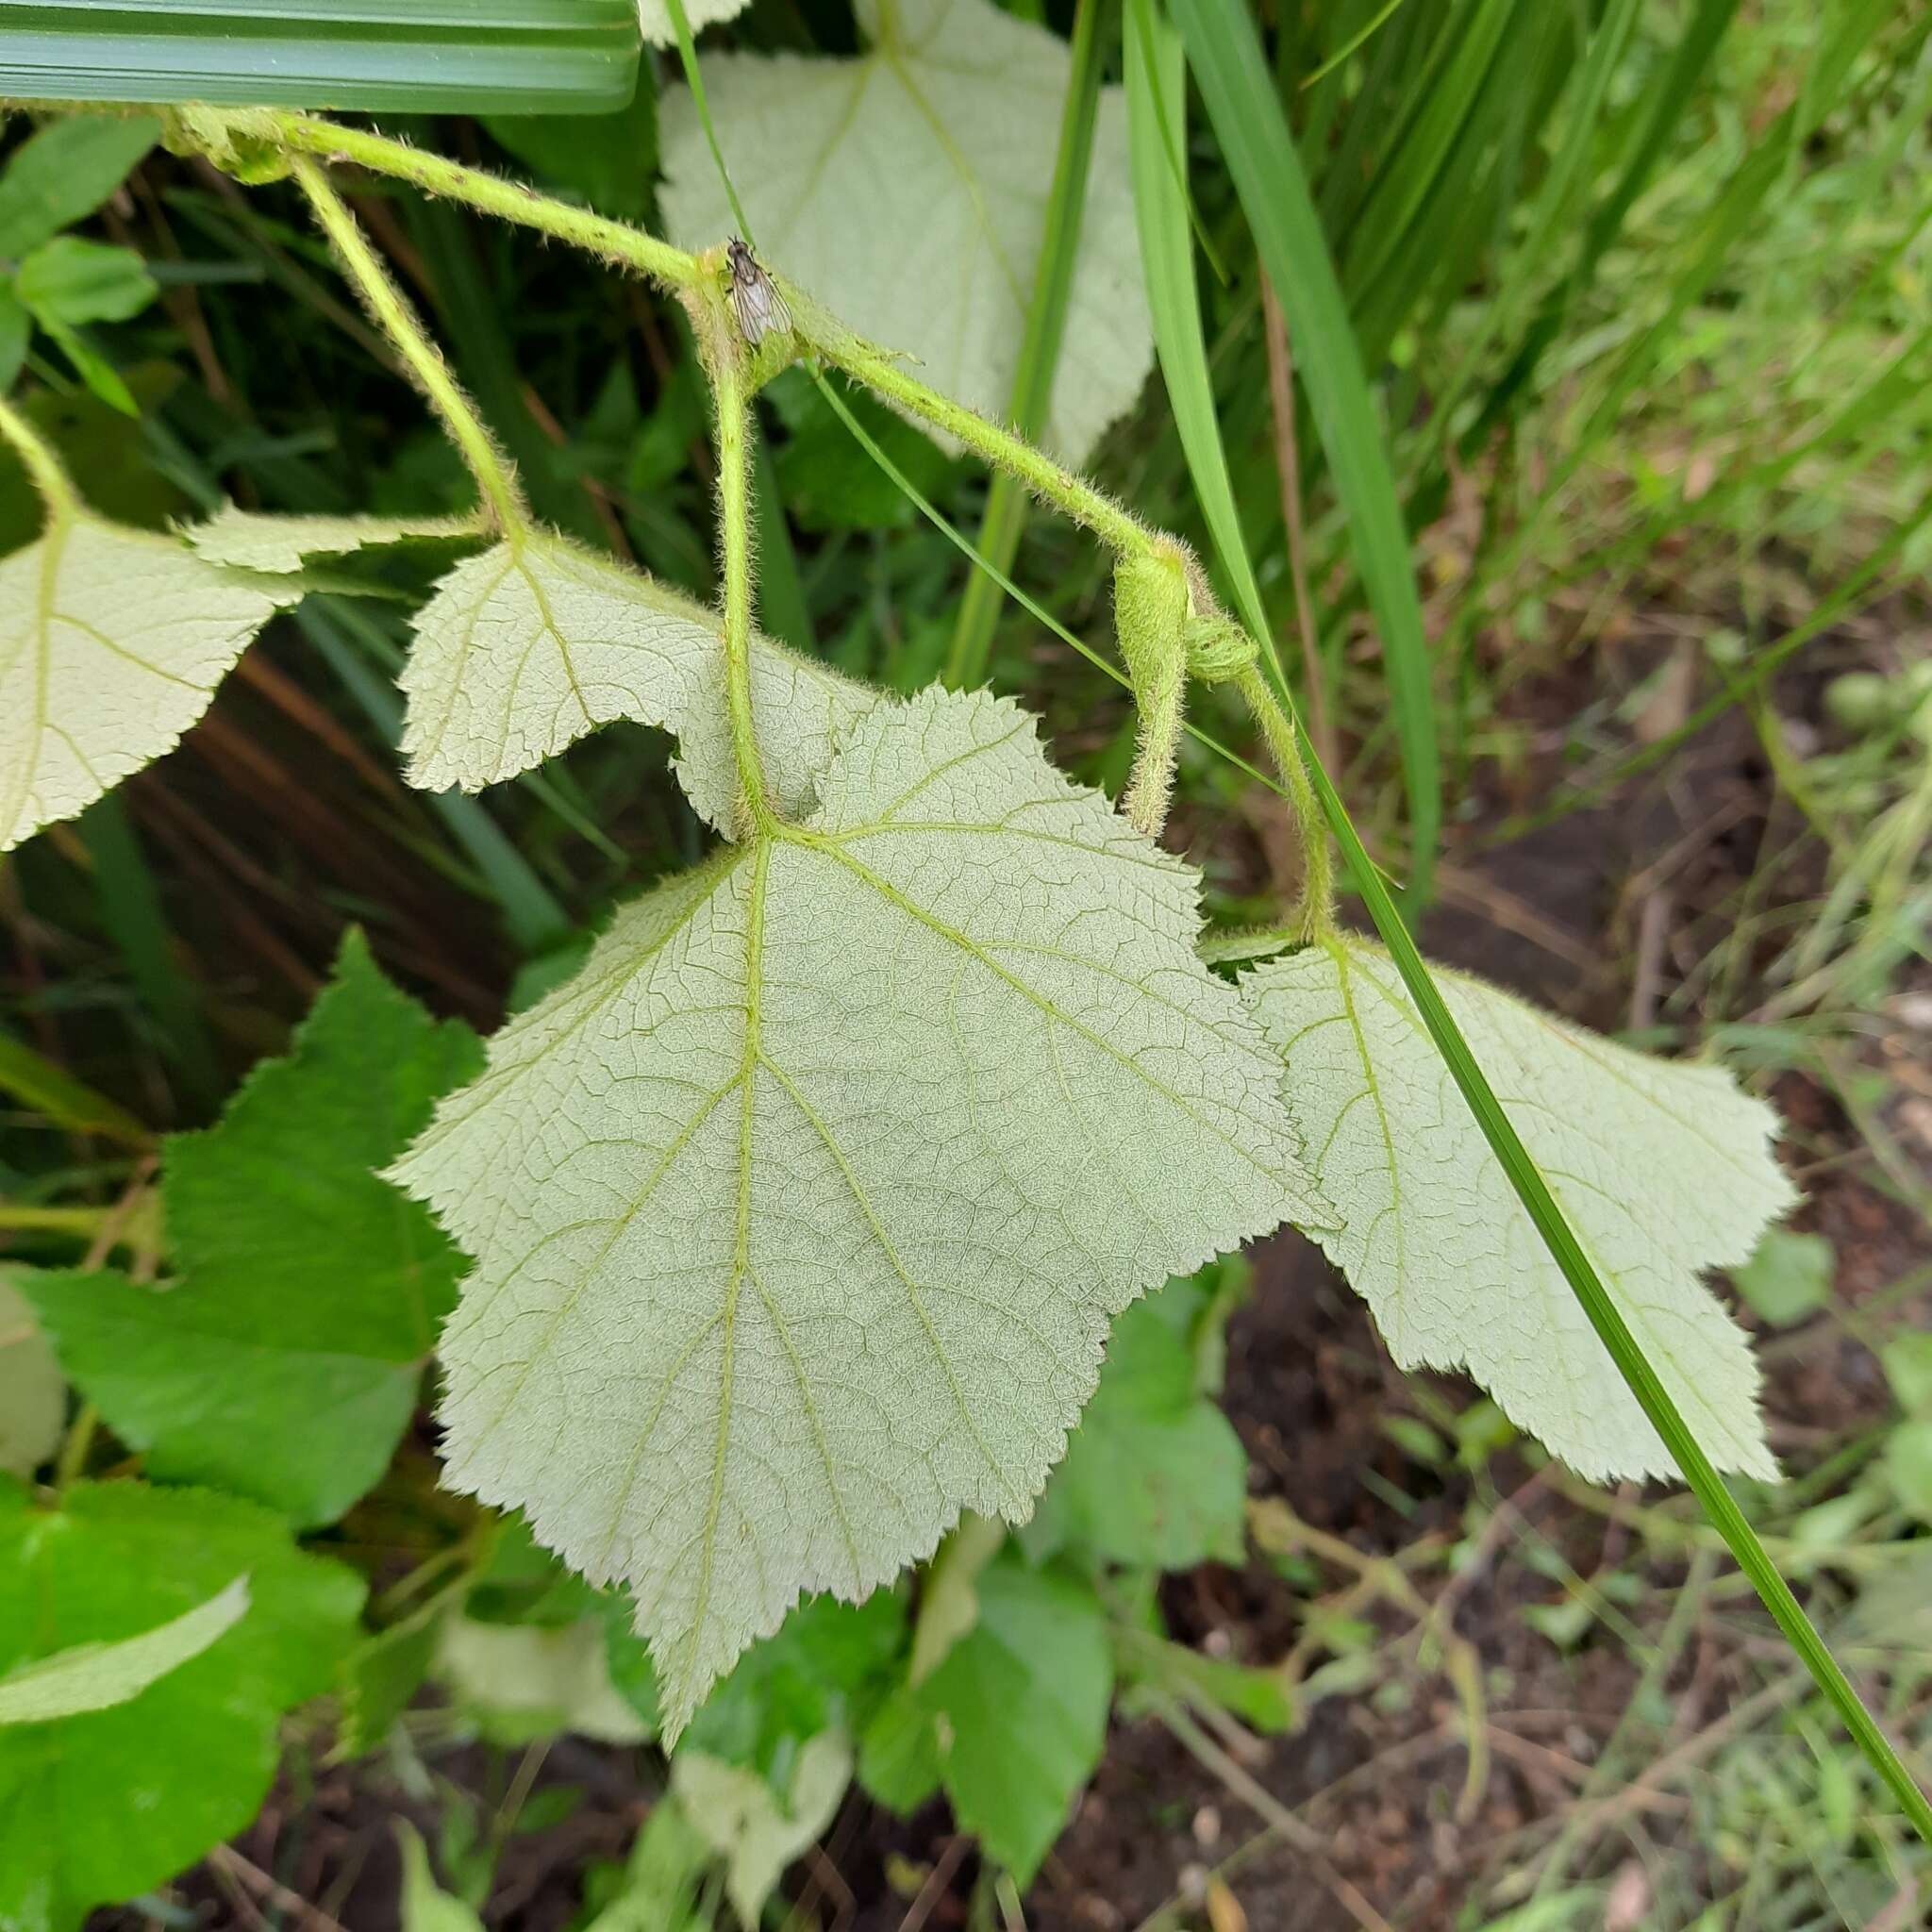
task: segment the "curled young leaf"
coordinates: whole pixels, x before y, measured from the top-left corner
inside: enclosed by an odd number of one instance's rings
[[[1396,1360],[1406,1367],[1465,1368],[1514,1422],[1589,1478],[1675,1476],[1674,1464],[1590,1324],[1489,1148],[1386,955],[1344,935],[1247,973],[1241,990],[1288,1064],[1283,1092],[1343,1228],[1317,1238],[1370,1305]],[[1704,1270],[1741,1262],[1767,1223],[1790,1210],[1796,1195],[1770,1151],[1776,1118],[1716,1067],[1663,1062],[1612,1044],[1463,974],[1435,969],[1441,994],[1625,1321],[1705,1449],[1719,1467],[1775,1478],[1757,1409],[1759,1375],[1745,1336],[1699,1280]]]
[[[577,978],[499,1033],[481,1080],[450,1099],[394,1173],[478,1259],[442,1343],[449,1480],[526,1512],[538,1534],[594,1580],[627,1579],[658,1669],[667,1733],[675,1737],[711,1681],[809,1589],[858,1599],[933,1547],[962,1507],[1022,1521],[1093,1385],[1109,1317],[1143,1290],[1289,1218],[1326,1222],[1278,1096],[1278,1069],[1234,993],[1196,959],[1198,878],[1048,764],[1025,713],[987,694],[929,692],[861,719],[819,782],[817,810],[668,882],[622,911]]]
[[[416,620],[416,643],[400,679],[408,703],[403,741],[410,782],[430,790],[476,790],[531,768],[596,726],[623,718],[664,727],[679,738],[676,773],[695,810],[728,835],[738,816],[738,782],[725,704],[722,628],[713,611],[561,538],[522,532],[456,567]],[[759,636],[752,648],[752,701],[768,791],[781,816],[798,813],[810,795],[812,775],[829,758],[835,732],[872,706],[875,693]]]
[[[40,540],[0,561],[0,852],[9,849],[46,824],[75,816],[128,775],[168,752],[206,710],[214,690],[275,607],[272,596],[198,558],[179,541],[111,524],[79,510],[57,509]]]

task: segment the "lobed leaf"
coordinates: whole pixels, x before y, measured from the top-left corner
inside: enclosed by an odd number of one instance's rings
[[[53,1507],[37,1507],[19,1488],[0,1478],[0,1674],[80,1644],[116,1644],[202,1605],[243,1573],[250,1578],[247,1612],[207,1648],[122,1704],[87,1714],[0,1728],[0,1924],[50,1932],[76,1932],[89,1907],[149,1892],[256,1817],[277,1764],[279,1715],[325,1690],[358,1616],[364,1586],[343,1566],[297,1552],[284,1524],[258,1507],[205,1491],[152,1490],[133,1482],[73,1485]]]
[[[1591,1479],[1676,1475],[1673,1459],[1607,1353],[1486,1143],[1386,955],[1344,935],[1246,974],[1241,990],[1288,1065],[1283,1092],[1343,1228],[1316,1237],[1370,1305],[1397,1361],[1406,1367],[1466,1368],[1515,1422]],[[1720,1467],[1775,1479],[1757,1408],[1759,1376],[1745,1336],[1699,1280],[1704,1270],[1741,1262],[1766,1224],[1794,1205],[1795,1192],[1770,1152],[1776,1118],[1715,1067],[1655,1061],[1536,1010],[1475,979],[1434,968],[1442,996],[1621,1312],[1700,1441]]]
[[[410,782],[427,789],[475,791],[531,768],[596,726],[622,718],[661,726],[678,736],[677,776],[699,815],[728,834],[738,818],[738,781],[726,711],[722,631],[715,613],[562,538],[532,533],[505,541],[456,567],[416,620],[416,643],[400,680],[408,704],[402,743]],[[811,775],[829,757],[834,733],[870,707],[875,695],[824,666],[757,637],[752,652],[752,700],[768,789],[780,814],[798,813],[809,796]]]
[[[122,780],[170,750],[205,711],[214,690],[275,607],[270,595],[219,571],[175,541],[73,511],[58,511],[38,541],[0,561],[0,852],[12,848],[45,824],[75,816]]]
[[[110,1274],[23,1273],[20,1278],[67,1371],[126,1443],[146,1451],[148,1472],[165,1480],[212,1483],[278,1509],[304,1525],[332,1522],[380,1478],[414,1408],[422,1372],[454,1296],[462,1258],[420,1207],[375,1175],[428,1121],[435,1101],[475,1072],[481,1059],[474,1035],[459,1023],[438,1024],[382,976],[359,934],[351,934],[290,1056],[258,1068],[214,1128],[168,1140],[162,1198],[180,1282],[160,1292]]]
[[[704,78],[719,140],[762,258],[823,297],[854,330],[917,357],[925,381],[980,411],[1002,416],[1011,399],[1044,226],[1071,56],[1062,40],[982,0],[858,0],[856,17],[871,51],[855,60],[730,54],[707,59]],[[1127,176],[1126,127],[1119,89],[1104,90],[1063,339],[1043,441],[1075,462],[1137,398],[1151,363],[1152,341]],[[736,222],[690,93],[678,90],[661,102],[665,220],[682,245],[706,246],[732,231]]]
[[[860,1598],[933,1546],[962,1507],[1022,1521],[1093,1384],[1109,1318],[1144,1288],[1291,1217],[1325,1221],[1276,1092],[1278,1070],[1233,992],[1195,959],[1198,877],[1050,766],[1024,712],[985,693],[933,692],[860,719],[821,780],[817,811],[671,881],[622,911],[579,976],[498,1034],[483,1079],[449,1100],[394,1173],[478,1259],[442,1343],[449,1481],[527,1512],[536,1533],[593,1579],[626,1578],[658,1668],[667,1732],[675,1737],[708,1685],[806,1590]]]

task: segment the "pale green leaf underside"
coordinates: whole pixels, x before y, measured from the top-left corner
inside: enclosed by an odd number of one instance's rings
[[[857,20],[871,51],[856,60],[731,54],[707,58],[704,75],[717,134],[763,259],[826,301],[855,331],[918,358],[922,377],[957,401],[999,416],[1009,408],[1040,248],[1071,60],[1065,42],[981,0],[858,0]],[[1071,461],[1083,459],[1104,428],[1134,403],[1151,365],[1152,337],[1132,206],[1124,110],[1119,89],[1105,89],[1100,101],[1079,249],[1044,441]],[[686,246],[710,245],[736,225],[689,92],[678,89],[662,101],[663,208],[672,238]]]
[[[42,826],[75,815],[123,780],[170,750],[205,711],[214,690],[275,607],[271,596],[224,575],[177,541],[70,513],[54,515],[41,540],[0,561],[0,852],[12,848]]]
[[[476,790],[531,768],[599,725],[623,718],[667,728],[678,738],[677,775],[697,812],[721,831],[736,829],[738,784],[726,713],[722,630],[713,611],[556,536],[529,534],[497,543],[446,575],[416,621],[416,643],[400,679],[408,703],[403,742],[409,782],[432,790]],[[834,734],[874,703],[874,693],[758,636],[752,648],[752,701],[769,793],[781,814],[796,814],[809,800],[812,775],[829,758]]]
[[[830,1823],[851,1779],[854,1754],[844,1732],[831,1729],[812,1737],[787,1765],[788,1788],[781,1796],[758,1772],[690,1749],[676,1754],[672,1764],[672,1790],[689,1818],[725,1867],[725,1889],[741,1925],[759,1926],[763,1907],[789,1864],[820,1838]]]
[[[414,541],[460,539],[480,534],[475,519],[458,517],[400,519],[361,516],[293,515],[250,512],[231,504],[208,519],[184,528],[182,535],[199,556],[210,563],[275,575],[297,574],[308,558],[342,557],[365,548],[383,547]]]
[[[693,36],[707,25],[720,24],[732,19],[743,11],[750,0],[684,0],[684,14]],[[669,48],[676,45],[676,35],[666,0],[640,0],[639,13],[643,38],[653,45]]]
[[[0,1278],[0,1471],[25,1479],[51,1456],[60,1438],[65,1411],[65,1382],[47,1340],[38,1327],[32,1309],[11,1282]]]
[[[564,1729],[611,1744],[644,1742],[651,1733],[612,1684],[608,1662],[605,1626],[598,1617],[558,1627],[486,1623],[464,1615],[446,1620],[439,1635],[436,1671],[461,1700],[527,1728],[531,1737]]]
[[[1491,1152],[1386,956],[1367,943],[1341,938],[1247,974],[1241,987],[1288,1065],[1284,1092],[1322,1186],[1346,1225],[1319,1239],[1370,1305],[1397,1361],[1407,1367],[1466,1368],[1517,1424],[1590,1478],[1675,1476],[1675,1465],[1610,1359]],[[1720,1467],[1774,1479],[1757,1407],[1759,1375],[1744,1335],[1700,1281],[1703,1271],[1748,1257],[1765,1224],[1792,1207],[1795,1193],[1770,1152],[1776,1119],[1716,1067],[1653,1060],[1539,1012],[1481,982],[1436,968],[1443,998],[1624,1319],[1705,1449]]]
[[[932,1548],[962,1507],[1022,1521],[1094,1382],[1110,1316],[1142,1290],[1288,1218],[1325,1221],[1277,1095],[1279,1069],[1234,993],[1195,960],[1198,877],[1049,766],[1024,712],[989,695],[931,692],[866,716],[823,776],[817,811],[661,886],[622,911],[577,977],[497,1035],[483,1079],[449,1100],[395,1174],[478,1259],[442,1343],[449,1476],[459,1487],[525,1510],[539,1535],[593,1579],[632,1584],[675,1737],[710,1682],[807,1590],[859,1598]]]
[[[398,1818],[394,1826],[402,1861],[401,1909],[401,1932],[485,1932],[480,1919],[465,1903],[441,1890],[436,1882],[422,1838],[410,1822]]]
[[[0,1725],[51,1722],[127,1703],[163,1676],[203,1653],[244,1615],[250,1604],[247,1578],[241,1575],[205,1602],[142,1634],[115,1642],[80,1644],[22,1666],[0,1678]]]

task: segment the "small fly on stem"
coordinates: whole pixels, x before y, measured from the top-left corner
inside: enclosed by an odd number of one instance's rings
[[[727,242],[726,257],[729,275],[730,297],[737,326],[748,348],[755,352],[769,335],[789,332],[792,326],[791,315],[774,283],[744,242],[734,237]]]

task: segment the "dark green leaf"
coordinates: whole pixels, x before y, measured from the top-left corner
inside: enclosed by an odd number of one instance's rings
[[[989,1857],[1008,1868],[1022,1885],[1029,1881],[1066,1821],[1068,1807],[1101,1757],[1112,1686],[1112,1657],[1100,1604],[1086,1583],[1054,1570],[1032,1570],[1012,1551],[992,1562],[976,1579],[979,1619],[924,1682],[896,1692],[866,1732],[859,1762],[860,1781],[877,1800],[903,1813],[943,1784],[960,1825],[979,1836]]]
[[[69,226],[90,216],[109,197],[158,140],[160,126],[154,118],[77,115],[52,121],[20,146],[0,175],[0,258],[18,259]],[[14,32],[25,25],[13,17],[19,9],[8,8],[8,27]],[[0,94],[30,92],[0,86]]]
[[[31,318],[9,282],[0,281],[0,394],[4,394],[12,385],[24,362],[31,335]]]
[[[1335,271],[1258,37],[1246,10],[1204,0],[1174,0],[1173,12],[1256,242],[1262,265],[1280,301],[1337,493],[1349,520],[1358,571],[1376,619],[1403,762],[1411,821],[1410,887],[1426,899],[1440,825],[1440,776],[1432,677],[1409,546],[1377,416]]]
[[[774,1635],[753,1646],[696,1713],[681,1743],[713,1757],[755,1769],[782,1785],[790,1775],[790,1753],[811,1738],[833,1727],[861,1730],[886,1693],[891,1668],[905,1643],[906,1606],[896,1591],[880,1591],[856,1607],[821,1594],[796,1607]]]
[[[437,1024],[381,977],[358,934],[345,941],[333,981],[298,1034],[292,1054],[256,1072],[215,1128],[167,1142],[164,1208],[181,1279],[161,1292],[109,1275],[31,1274],[21,1279],[68,1372],[124,1440],[147,1451],[150,1473],[169,1480],[210,1482],[282,1509],[301,1524],[331,1522],[380,1477],[415,1405],[418,1380],[464,1261],[425,1213],[376,1176],[427,1121],[436,1100],[480,1067],[480,1050],[466,1027]]]
[[[53,1723],[0,1729],[0,1924],[41,1932],[75,1932],[89,1908],[154,1889],[255,1817],[275,1772],[279,1714],[327,1689],[361,1606],[362,1583],[342,1566],[296,1552],[285,1525],[258,1507],[206,1492],[157,1491],[136,1483],[77,1484],[51,1509],[35,1508],[20,1488],[0,1478],[0,1673],[78,1643],[121,1641],[194,1607],[245,1574],[251,1608],[220,1641],[122,1706]]]
[[[140,257],[134,250],[102,244],[64,234],[40,245],[22,261],[15,281],[15,293],[37,315],[74,325],[127,320],[154,301],[158,290]]]
[[[1227,1418],[1199,1392],[1193,1332],[1207,1297],[1192,1280],[1178,1280],[1124,1310],[1116,1321],[1098,1386],[1021,1540],[1036,1560],[1062,1551],[1087,1561],[1180,1570],[1211,1559],[1239,1562],[1244,1546],[1245,1453]]]

